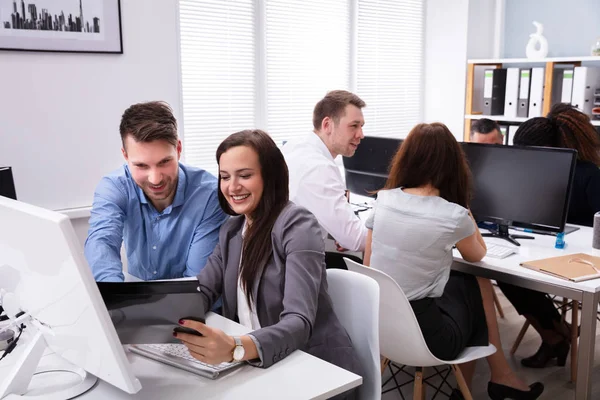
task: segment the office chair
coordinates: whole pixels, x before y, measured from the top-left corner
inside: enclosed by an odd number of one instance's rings
[[[456,360],[441,360],[431,354],[422,334],[415,315],[409,302],[399,285],[388,275],[383,272],[346,259],[348,269],[368,276],[374,279],[379,283],[380,291],[379,328],[380,353],[392,362],[416,367],[414,383],[414,399],[425,399],[425,390],[423,372],[423,367],[433,367],[443,380],[440,387],[436,388],[436,394],[440,392],[447,395],[441,389],[444,384],[450,386],[446,379],[450,373],[448,371],[445,376],[434,367],[442,365],[450,366],[455,375],[460,391],[466,400],[473,400],[461,371],[456,365],[487,357],[497,351],[494,345],[466,347]],[[398,383],[397,386],[389,390],[397,389],[402,396]],[[400,346],[398,338],[402,338]]]

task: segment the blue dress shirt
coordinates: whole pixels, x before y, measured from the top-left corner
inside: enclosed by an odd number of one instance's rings
[[[217,191],[217,178],[204,170],[179,164],[178,181],[173,203],[162,212],[158,212],[132,178],[129,168],[125,165],[102,179],[95,190],[88,235],[85,245],[85,255],[96,281],[117,282],[124,280],[120,251],[123,240],[127,251],[128,273],[142,280],[169,279],[195,276],[199,274],[217,243],[220,226],[228,218],[219,205]]]

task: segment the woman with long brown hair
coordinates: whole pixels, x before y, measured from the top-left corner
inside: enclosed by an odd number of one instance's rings
[[[251,333],[240,337],[233,337],[199,322],[187,320],[181,321],[182,325],[197,330],[203,337],[178,332],[177,338],[182,340],[194,357],[203,362],[213,364],[232,361],[248,361],[265,369],[299,349],[350,371],[360,374],[360,366],[349,337],[337,318],[328,294],[324,258],[324,244],[317,219],[307,210],[289,201],[288,171],[283,155],[268,134],[259,130],[247,130],[232,134],[221,143],[216,154],[219,170],[219,201],[225,212],[233,216],[221,226],[218,244],[198,277],[205,312],[222,296],[224,317],[235,320],[251,329]],[[342,395],[354,399],[355,391]]]
[[[492,399],[536,399],[543,391],[543,385],[538,382],[528,386],[512,371],[502,351],[492,294],[493,289],[489,280],[451,271],[452,249],[454,244],[465,260],[472,262],[480,261],[486,255],[486,246],[468,208],[471,194],[471,174],[462,149],[446,126],[440,123],[416,125],[409,134],[392,160],[388,180],[383,190],[379,191],[373,212],[367,221],[368,234],[365,263],[386,272],[400,285],[411,304],[429,349],[436,357],[446,360],[453,360],[468,346],[479,346],[491,343],[499,350],[486,358],[492,372],[487,392]],[[475,361],[460,366],[469,387],[473,376]],[[456,389],[450,398],[459,400],[462,396]]]

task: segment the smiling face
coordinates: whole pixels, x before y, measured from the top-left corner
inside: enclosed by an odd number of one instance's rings
[[[324,133],[319,135],[324,141],[330,152],[334,158],[340,155],[347,157],[353,156],[362,138],[364,138],[363,127],[365,123],[362,111],[361,109],[349,103],[345,108],[344,114],[339,119],[337,123],[331,118],[327,117],[323,119],[321,132]]]
[[[157,140],[149,142],[136,142],[131,136],[127,136],[124,141],[124,147],[122,151],[127,162],[133,178],[136,183],[143,191],[147,198],[160,213],[173,202],[177,186],[179,165],[178,161],[180,157],[182,147],[180,140],[176,147],[165,140]]]
[[[256,209],[262,197],[264,186],[258,154],[254,149],[248,146],[238,146],[230,148],[221,155],[219,161],[220,190],[231,208],[236,214],[245,215],[248,220],[251,220],[251,215]]]

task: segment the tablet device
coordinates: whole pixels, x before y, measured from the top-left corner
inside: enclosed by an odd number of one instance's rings
[[[198,281],[193,279],[188,281],[157,281],[135,282],[97,282],[101,294],[117,333],[122,344],[148,344],[175,343],[179,342],[173,337],[173,329],[179,326],[179,319],[190,317],[197,320],[203,321],[205,317],[203,296],[200,294]]]

